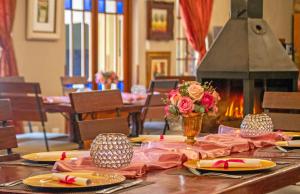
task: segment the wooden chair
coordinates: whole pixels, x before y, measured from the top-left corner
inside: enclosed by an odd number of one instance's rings
[[[25,82],[25,80],[23,76],[10,76],[6,77],[0,77],[0,82]]]
[[[94,139],[98,134],[103,133],[122,133],[128,135],[129,131],[127,116],[121,116],[120,109],[123,105],[121,94],[119,90],[108,90],[106,91],[99,91],[83,92],[69,93],[70,97],[72,106],[76,114],[76,121],[81,141],[79,145],[80,148],[83,148],[84,141],[90,141]],[[85,117],[90,114],[89,118]]]
[[[151,80],[149,90],[150,93],[157,92],[166,93],[173,89],[175,89],[177,86],[179,81],[176,79],[166,79],[164,80]]]
[[[22,76],[9,76],[7,77],[0,77],[0,83],[3,82],[8,82],[21,83],[19,82],[23,83],[22,82],[24,83],[25,82],[25,78]],[[20,130],[23,130],[23,125],[20,123],[15,123],[15,127],[18,128],[19,126]],[[32,125],[30,121],[28,121],[28,123],[29,131],[32,133],[33,132]]]
[[[63,95],[67,95],[72,92],[74,92],[78,89],[70,87],[68,86],[72,85],[84,85],[88,83],[88,81],[86,77],[78,76],[71,77],[65,76],[63,76],[59,79],[61,79],[61,82],[63,90]]]
[[[271,118],[274,125],[274,129],[278,129],[286,131],[300,131],[300,92],[265,92],[264,94],[263,103],[262,107],[263,107],[265,113],[269,115]]]
[[[19,154],[16,154],[12,152],[12,148],[16,148],[17,147],[17,143],[15,129],[13,125],[9,122],[13,119],[10,101],[9,99],[0,99],[0,150],[2,150],[6,149],[7,153],[4,155],[0,155],[0,162],[5,161],[12,160],[16,160],[20,158]]]
[[[46,133],[45,124],[47,120],[46,114],[43,107],[43,101],[41,95],[41,91],[39,83],[22,83],[4,82],[0,84],[0,99],[6,98],[10,99],[12,108],[13,116],[13,121],[28,121],[41,122],[41,124],[44,136],[45,144],[47,151],[49,151],[48,141]]]
[[[169,129],[169,125],[167,120],[165,117],[165,110],[164,112],[165,105],[162,100],[162,99],[167,97],[166,96],[165,94],[148,94],[145,104],[145,106],[142,111],[141,118],[141,134],[143,134],[144,130],[144,125],[147,119],[148,120],[157,120],[164,121],[163,134],[165,134],[167,129]],[[148,128],[151,129],[157,128],[156,126],[152,125],[149,124]]]
[[[157,76],[156,75],[155,80],[164,80],[168,79],[167,80],[171,79],[175,79],[179,81],[179,83],[183,83],[185,81],[196,81],[196,76]]]

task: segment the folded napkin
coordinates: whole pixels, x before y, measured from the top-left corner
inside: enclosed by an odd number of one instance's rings
[[[197,166],[200,168],[223,168],[227,169],[228,168],[257,168],[262,166],[261,164],[261,160],[259,159],[242,159],[228,158],[230,159],[225,158],[223,159],[205,160],[200,160],[197,162]]]
[[[67,96],[49,96],[47,97],[43,97],[43,101],[46,103],[66,103],[66,104],[70,103],[70,98]]]
[[[78,177],[65,174],[57,173],[53,173],[52,175],[52,179],[55,180],[57,180],[62,183],[69,184],[73,184],[81,186],[87,186],[91,184],[91,180],[87,178]]]
[[[133,158],[130,165],[126,167],[118,169],[106,169],[97,167],[93,162],[91,157],[83,157],[76,160],[65,160],[56,162],[53,168],[53,171],[65,172],[78,171],[87,171],[108,172],[113,172],[121,174],[129,178],[134,178],[141,177],[149,171],[155,170],[172,168],[178,166],[180,166],[185,159],[182,153],[174,152],[169,150],[153,148],[148,149],[136,148],[134,152]]]
[[[44,152],[36,153],[36,156],[39,158],[52,158],[56,160],[62,160],[74,158],[89,156],[90,154],[90,152],[88,151],[54,151],[52,152]]]
[[[290,141],[287,141],[287,145],[290,147],[300,147],[300,140],[294,140]]]

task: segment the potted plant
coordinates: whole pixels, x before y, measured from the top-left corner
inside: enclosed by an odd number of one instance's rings
[[[112,71],[106,72],[101,72],[103,71],[96,73],[96,78],[95,80],[97,84],[100,83],[104,85],[104,89],[107,89],[105,90],[111,89],[111,84],[113,83],[117,84],[118,82],[118,77],[116,73]]]

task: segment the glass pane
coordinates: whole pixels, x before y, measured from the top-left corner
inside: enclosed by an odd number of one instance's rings
[[[85,43],[85,69],[86,75],[89,81],[91,81],[93,76],[91,70],[92,70],[91,65],[91,56],[92,58],[91,51],[91,13],[89,12],[85,12],[85,18],[84,16],[85,24]]]
[[[100,13],[104,13],[105,11],[105,0],[98,0],[98,12]]]
[[[92,0],[84,0],[84,10],[89,11],[91,11],[92,7]]]
[[[83,0],[73,0],[72,3],[72,8],[75,9],[79,10],[83,10]]]
[[[118,15],[117,18],[118,18],[117,23],[117,57],[117,75],[118,75],[120,80],[123,80],[124,71],[123,56],[124,56],[123,51],[124,38],[123,35],[123,15]]]
[[[82,38],[83,33],[82,32],[83,17],[83,13],[78,11],[73,11],[73,34],[73,75],[80,76],[81,76],[81,68],[83,64],[82,43],[83,39]]]
[[[71,76],[72,68],[72,36],[71,21],[71,12],[70,10],[66,10],[65,13],[65,18],[66,40],[66,58],[65,71],[65,75]]]
[[[106,6],[105,6],[107,14],[108,13],[116,13],[116,2],[113,0],[106,0]]]
[[[117,71],[116,64],[116,53],[117,55],[116,48],[116,40],[117,36],[116,31],[116,20],[117,15],[115,15],[107,14],[106,17],[106,53],[105,57],[106,59],[105,70],[108,71]]]
[[[117,13],[119,14],[123,14],[124,10],[123,12],[123,1],[118,1],[117,4]]]
[[[65,0],[64,4],[65,3],[64,7],[65,5],[65,9],[71,9],[72,5],[72,0]]]
[[[105,71],[105,15],[103,14],[98,14],[98,71]]]

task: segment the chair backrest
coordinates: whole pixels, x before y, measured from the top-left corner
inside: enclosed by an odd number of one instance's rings
[[[67,76],[63,76],[59,79],[61,79],[62,89],[63,87],[63,93],[64,95],[68,95],[69,93],[74,92],[78,89],[71,87],[70,88],[70,84],[72,86],[76,84],[77,85],[84,85],[88,83],[88,81],[86,77],[80,76],[75,76],[71,77]]]
[[[109,90],[105,91],[99,91],[83,92],[69,93],[70,97],[72,106],[77,116],[77,124],[80,133],[80,137],[82,141],[94,139],[98,134],[103,133],[122,133],[128,135],[129,131],[127,117],[122,117],[120,114],[120,109],[123,105],[121,94],[119,90]],[[110,116],[101,117],[102,113],[113,113],[114,114],[107,114]],[[92,116],[88,119],[84,119],[84,115],[88,114]]]
[[[25,80],[23,76],[10,76],[6,77],[0,77],[0,82],[25,82]]]
[[[163,101],[164,98],[166,98],[166,95],[164,94],[148,94],[147,99],[146,97],[145,107],[143,108],[142,115],[142,120],[149,119],[160,119],[160,120],[165,118],[165,110],[164,112],[165,105]]]
[[[10,99],[11,103],[13,116],[13,120],[18,121],[39,121],[43,122],[47,120],[46,114],[43,107],[43,103],[41,95],[41,91],[39,83],[28,83],[4,82],[0,83],[0,99],[6,98]]]
[[[12,113],[10,101],[9,99],[0,99],[0,150],[4,150],[5,149],[7,150],[7,154],[3,155],[0,156],[0,161],[11,160],[18,159],[20,155],[16,154],[13,154],[11,150],[12,148],[16,148],[17,146],[16,134],[14,126],[11,123],[12,118]]]
[[[151,80],[150,85],[149,91],[150,93],[157,92],[165,93],[170,91],[171,90],[176,88],[179,82],[178,79],[167,79],[163,80]]]
[[[185,81],[196,81],[196,76],[157,76],[156,75],[155,80],[164,80],[168,79],[166,80],[174,79],[179,81],[179,83],[183,83]]]
[[[274,125],[274,128],[277,129],[288,131],[300,131],[300,92],[265,92],[264,95],[263,102],[262,106],[264,110],[264,112],[270,116]]]

